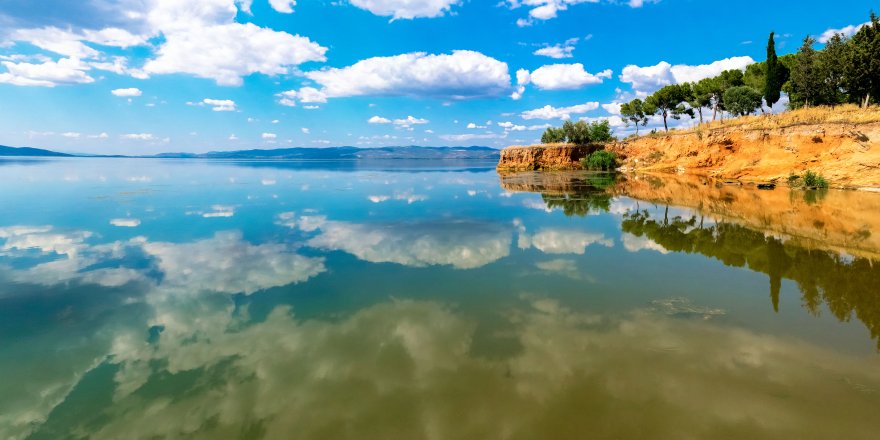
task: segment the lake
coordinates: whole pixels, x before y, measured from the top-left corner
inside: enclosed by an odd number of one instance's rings
[[[762,190],[683,177],[613,176],[580,172],[497,174],[492,163],[237,162],[185,160],[61,159],[0,160],[0,437],[11,439],[263,438],[274,439],[799,438],[876,438],[880,422],[880,194],[849,191]]]

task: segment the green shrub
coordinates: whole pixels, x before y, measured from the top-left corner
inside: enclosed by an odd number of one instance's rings
[[[616,155],[615,153],[603,150],[598,150],[589,155],[588,157],[582,160],[582,164],[583,168],[591,170],[612,171],[616,169]]]
[[[826,179],[822,176],[812,171],[809,170],[804,173],[803,178],[803,185],[807,188],[828,188],[828,183]]]

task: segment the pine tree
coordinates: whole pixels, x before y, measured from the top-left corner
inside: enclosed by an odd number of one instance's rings
[[[804,40],[803,44],[796,55],[794,67],[791,72],[791,101],[790,105],[794,108],[813,105],[817,103],[817,99],[822,88],[823,82],[819,74],[816,64],[816,52],[813,46],[815,42],[812,37],[808,36]]]
[[[848,42],[847,53],[845,60],[845,74],[843,80],[844,85],[850,94],[850,99],[856,100],[864,107],[870,104],[872,99],[876,100],[880,92],[880,21],[872,11],[870,23],[862,27]]]

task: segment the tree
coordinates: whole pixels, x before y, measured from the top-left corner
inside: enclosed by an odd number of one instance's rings
[[[588,145],[591,141],[589,125],[583,121],[579,121],[574,123],[569,120],[564,122],[562,129],[565,135],[567,142],[578,145]]]
[[[621,104],[620,111],[623,121],[627,126],[631,123],[635,124],[636,131],[636,135],[638,135],[639,125],[645,126],[649,119],[649,115],[654,114],[655,110],[652,108],[647,108],[644,102],[637,98],[629,102]]]
[[[606,119],[601,121],[595,121],[590,124],[590,133],[589,137],[591,142],[609,142],[614,139],[612,133],[610,126],[610,122]]]
[[[823,85],[823,81],[819,74],[816,63],[816,52],[813,46],[815,42],[812,37],[808,36],[804,39],[803,44],[796,55],[794,67],[791,72],[791,86],[790,84],[791,105],[794,109],[803,106],[809,106],[816,103]]]
[[[711,89],[705,80],[698,82],[681,84],[685,89],[686,101],[692,109],[698,110],[700,125],[703,121],[702,108],[711,106],[712,100],[712,96]]]
[[[767,103],[768,107],[771,107],[780,100],[782,87],[787,78],[788,74],[787,70],[778,60],[775,49],[775,45],[774,32],[771,32],[768,40],[767,49],[767,59],[765,63],[765,74],[763,92],[764,98]]]
[[[844,92],[845,84],[844,78],[846,73],[846,62],[848,47],[846,39],[842,34],[837,33],[827,41],[824,49],[816,53],[815,66],[816,70],[816,74],[821,81],[821,87],[818,91],[816,104],[836,105],[845,102],[847,96]]]
[[[693,118],[693,110],[685,107],[682,103],[685,101],[686,97],[681,85],[675,84],[665,86],[657,91],[646,99],[646,103],[662,116],[665,130],[668,132],[667,118],[680,119],[682,114],[688,114]]]
[[[548,127],[542,135],[541,140],[542,143],[561,143],[565,142],[565,136],[563,130],[559,128]]]
[[[728,89],[724,94],[724,102],[727,109],[732,113],[739,116],[745,116],[750,114],[762,105],[762,94],[757,90],[748,86],[736,86]]]
[[[845,60],[845,73],[844,84],[852,99],[857,100],[863,107],[867,107],[873,98],[880,96],[880,20],[872,11],[870,22],[861,28],[849,41],[847,53]]]

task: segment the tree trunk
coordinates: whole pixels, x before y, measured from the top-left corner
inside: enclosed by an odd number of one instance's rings
[[[867,93],[863,102],[862,107],[864,109],[868,108],[868,107],[870,100],[870,93]]]
[[[701,126],[703,123],[702,107],[699,107],[698,110],[699,117],[700,123]]]
[[[668,132],[667,119],[667,113],[665,110],[663,113],[663,119],[665,131]]]
[[[712,121],[715,121],[716,119],[716,118],[718,107],[717,102],[713,107],[713,114]]]

